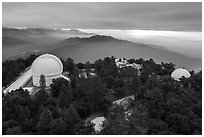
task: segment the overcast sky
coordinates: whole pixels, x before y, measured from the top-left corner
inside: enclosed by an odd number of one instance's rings
[[[202,3],[161,3],[148,3],[150,2],[142,3],[80,3],[16,3],[7,3],[3,2],[3,27],[35,27],[58,28],[88,29],[123,29],[121,30],[130,29],[147,29],[172,30],[183,30],[198,31],[202,31]]]

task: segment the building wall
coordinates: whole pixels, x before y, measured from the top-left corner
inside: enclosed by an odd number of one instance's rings
[[[53,75],[45,76],[46,85],[47,87],[51,85],[50,84],[52,83],[52,80],[57,78],[61,77],[61,74],[55,74],[57,75]],[[33,75],[32,80],[33,78],[33,85],[38,87],[39,85],[40,87],[40,76]]]

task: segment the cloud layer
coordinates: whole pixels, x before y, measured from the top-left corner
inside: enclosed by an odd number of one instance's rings
[[[179,30],[202,31],[202,3],[177,3],[179,2],[171,3],[163,3],[159,2],[153,3],[140,3],[136,2],[132,3],[121,3],[123,2],[115,3],[68,3],[70,2],[64,3],[60,2],[60,3],[10,3],[3,2],[3,26],[14,27],[33,27],[66,28],[96,29],[147,29],[170,30]]]

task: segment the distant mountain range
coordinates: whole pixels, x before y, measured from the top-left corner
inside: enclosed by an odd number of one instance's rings
[[[98,36],[94,36],[87,38],[71,38],[59,43],[60,47],[49,51],[49,53],[51,53],[63,58],[65,58],[69,57],[74,58],[76,62],[83,62],[90,61],[92,62],[100,58],[104,58],[104,56],[114,56],[120,58],[124,57],[128,59],[133,58],[140,58],[149,59],[151,58],[158,62],[171,62],[177,65],[177,67],[183,67],[187,69],[196,69],[201,68],[201,64],[202,62],[200,59],[188,57],[181,54],[164,49],[159,49],[158,47],[154,48],[152,47],[153,45],[149,46],[141,43],[134,43],[129,41],[123,40],[119,40],[109,36],[104,36],[96,35]]]
[[[22,40],[17,39],[6,36],[4,36],[3,35],[2,40],[3,45],[1,46],[13,46],[20,45],[28,43]]]
[[[15,57],[22,56],[22,53],[27,54],[37,53],[33,51],[37,50],[41,53],[46,52],[51,53],[57,56],[65,59],[69,57],[74,59],[76,63],[77,62],[84,62],[88,61],[92,62],[100,58],[104,58],[106,56],[114,56],[120,58],[142,58],[147,59],[151,58],[158,62],[171,62],[177,65],[177,67],[183,67],[190,70],[200,70],[202,65],[202,60],[197,58],[193,58],[168,50],[164,48],[160,48],[155,45],[150,45],[139,43],[135,43],[125,40],[121,40],[111,37],[112,36],[97,35],[90,33],[83,32],[79,30],[65,30],[43,29],[36,28],[28,29],[21,29],[23,30],[8,28],[3,28],[3,42],[2,40],[3,48],[3,60]],[[16,40],[16,46],[14,45]]]
[[[21,55],[24,54],[28,55],[28,53],[35,53],[36,50],[41,52],[45,52],[49,50],[54,48],[59,47],[57,44],[62,41],[68,38],[75,37],[89,37],[94,35],[96,34],[88,33],[81,31],[72,29],[70,30],[53,29],[37,28],[25,28],[21,29],[17,28],[7,28],[3,27],[2,30],[2,52],[3,50],[2,57],[3,61],[7,59],[14,59],[19,56],[23,56]]]

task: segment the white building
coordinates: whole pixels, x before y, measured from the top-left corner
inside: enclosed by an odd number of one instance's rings
[[[62,76],[63,68],[62,62],[56,56],[49,54],[44,54],[35,59],[33,63],[32,64],[31,68],[32,72],[32,77],[33,85],[36,86],[40,86],[39,80],[40,82],[40,76],[43,75],[45,76],[46,86],[49,86],[52,82],[52,80],[58,78]]]
[[[127,60],[122,58],[123,59],[116,58],[115,61],[117,67],[120,68],[131,67],[137,69],[139,74],[140,74],[140,69],[142,68],[141,65],[134,63],[130,64]]]
[[[191,75],[187,70],[182,68],[177,68],[179,69],[175,69],[171,74],[171,77],[178,81],[180,81],[178,80],[184,76],[185,78],[189,78]]]
[[[70,79],[62,75],[63,70],[63,66],[61,61],[60,60],[60,59],[53,55],[49,54],[43,54],[34,60],[30,68],[29,68],[13,82],[13,83],[3,90],[4,93],[10,92],[10,91],[18,89],[21,87],[24,89],[26,89],[30,92],[33,92],[33,88],[36,87],[38,87],[40,84],[40,76],[43,75],[45,76],[46,86],[49,87],[52,82],[52,80],[57,78],[61,77],[69,81]]]
[[[103,128],[103,124],[106,120],[106,118],[102,116],[101,117],[97,117],[90,122],[94,124],[94,129],[96,132],[100,132]]]

